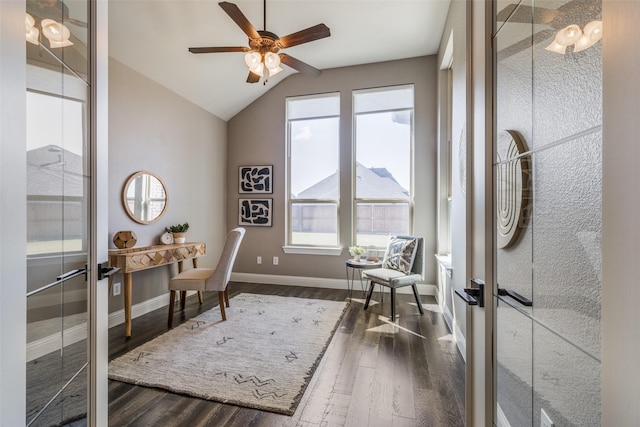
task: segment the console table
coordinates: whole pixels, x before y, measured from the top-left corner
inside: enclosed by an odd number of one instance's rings
[[[156,245],[137,248],[125,249],[115,249],[109,250],[109,266],[120,268],[124,276],[124,287],[125,337],[131,337],[132,273],[143,270],[178,262],[178,271],[182,273],[183,267],[183,260],[192,259],[193,267],[197,269],[197,258],[206,255],[206,245],[202,242],[192,242],[190,243],[181,243],[166,245]]]

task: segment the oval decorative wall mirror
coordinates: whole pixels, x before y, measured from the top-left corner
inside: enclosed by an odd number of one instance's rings
[[[159,176],[147,171],[139,171],[130,176],[123,187],[122,196],[123,205],[128,215],[135,221],[142,224],[150,224],[155,222],[160,219],[165,212],[168,204],[168,196],[165,184]]]

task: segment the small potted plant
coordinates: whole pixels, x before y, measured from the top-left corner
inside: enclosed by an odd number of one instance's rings
[[[186,221],[184,224],[170,225],[172,226],[167,227],[167,231],[171,232],[173,235],[175,243],[183,243],[186,241],[185,232],[189,229],[189,225]]]
[[[353,246],[349,248],[349,252],[351,256],[353,256],[355,261],[360,261],[361,256],[366,252],[364,247],[360,246]]]

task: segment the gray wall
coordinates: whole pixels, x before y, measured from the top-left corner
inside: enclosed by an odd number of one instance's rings
[[[467,287],[467,190],[469,178],[466,173],[468,149],[466,144],[467,110],[466,106],[467,98],[466,38],[467,34],[466,21],[466,1],[454,0],[451,4],[439,50],[438,67],[443,67],[444,54],[451,38],[452,54],[452,97],[451,152],[449,157],[450,163],[445,166],[451,169],[452,192],[451,197],[451,233],[449,237],[440,235],[450,239],[448,245],[441,243],[440,248],[450,247],[452,275],[450,284],[446,284],[441,291],[442,304],[446,307],[445,316],[456,334],[456,328],[466,337],[466,306],[462,300],[454,295],[454,289],[461,289]],[[439,140],[440,148],[446,150],[447,140],[446,123],[446,95],[447,81],[446,70],[440,70],[438,76],[438,86],[441,97],[440,106],[440,124],[441,129]],[[446,204],[446,187],[441,186],[442,195],[437,203]],[[441,161],[447,162],[447,155],[441,157]]]
[[[411,83],[415,84],[415,191],[414,234],[424,236],[426,258],[425,283],[435,284],[436,268],[434,259],[436,236],[435,204],[436,178],[436,57],[430,56],[380,63],[326,70],[316,79],[296,74],[283,81],[234,117],[228,122],[227,207],[228,228],[236,226],[238,215],[238,165],[273,164],[274,173],[273,214],[273,227],[249,227],[237,259],[235,271],[245,273],[343,279],[345,275],[344,259],[348,257],[347,247],[351,245],[351,208],[350,199],[352,112],[352,90],[357,89]],[[340,243],[344,249],[341,256],[325,256],[284,254],[282,248],[285,243],[285,97],[338,91],[341,93],[341,135],[340,166],[341,170]],[[271,260],[273,256],[279,256],[279,266],[272,266]],[[256,265],[257,255],[263,256],[263,265]]]
[[[200,267],[215,266],[226,235],[225,185],[226,169],[226,123],[220,119],[114,59],[110,59],[109,66],[109,242],[113,248],[112,238],[115,231],[132,230],[137,234],[137,246],[159,244],[159,237],[168,225],[187,222],[191,225],[186,240],[206,242],[208,255],[200,260]],[[141,170],[148,170],[160,176],[166,184],[169,201],[165,215],[155,223],[147,225],[138,224],[128,217],[121,202],[122,188],[129,175]],[[167,292],[167,283],[176,268],[167,266],[133,273],[133,305]],[[122,296],[110,297],[110,313],[123,307]],[[122,275],[118,274],[113,281],[121,281]]]

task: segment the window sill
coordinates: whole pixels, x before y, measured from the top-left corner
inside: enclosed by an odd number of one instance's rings
[[[338,256],[342,254],[343,248],[341,247],[315,247],[293,246],[283,246],[282,248],[285,254],[294,254],[317,255]]]

